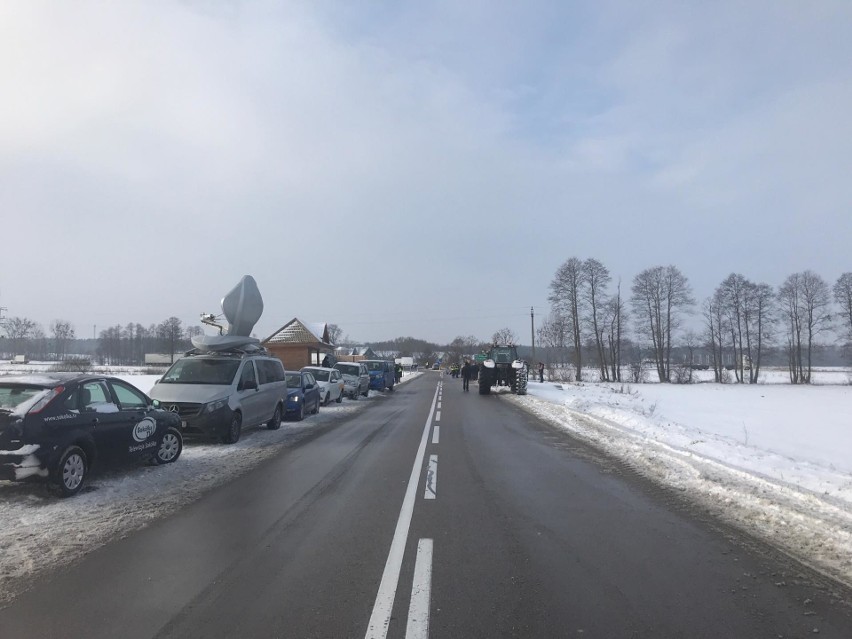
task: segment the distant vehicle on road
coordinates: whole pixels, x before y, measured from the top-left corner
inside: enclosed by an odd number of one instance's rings
[[[158,464],[172,463],[179,458],[183,447],[179,416],[157,408],[157,403],[129,383],[113,377],[70,373],[46,373],[37,375],[8,376],[0,379],[0,479],[16,481],[43,479],[62,496],[73,496],[82,489],[92,467],[96,462],[123,463],[146,458]]]

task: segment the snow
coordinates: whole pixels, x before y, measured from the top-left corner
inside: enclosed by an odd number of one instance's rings
[[[368,409],[371,404],[388,398],[390,394],[370,391],[367,398],[323,406],[319,413],[299,422],[283,421],[280,430],[270,431],[264,428],[247,429],[235,445],[225,445],[199,440],[188,440],[179,461],[163,466],[135,465],[97,473],[88,479],[85,490],[73,498],[61,499],[50,494],[39,484],[0,481],[0,579],[0,603],[10,600],[25,588],[29,579],[45,571],[71,562],[117,537],[123,537],[153,521],[174,512],[216,486],[227,482],[295,443],[315,429]],[[116,375],[147,393],[159,375]],[[405,383],[422,373],[404,373],[401,383]]]
[[[795,386],[774,384],[748,385],[705,383],[692,385],[587,383],[541,383],[530,381],[527,396],[506,395],[525,409],[620,459],[647,477],[685,495],[721,519],[759,537],[825,574],[852,586],[852,434],[848,417],[852,412],[852,385]]]

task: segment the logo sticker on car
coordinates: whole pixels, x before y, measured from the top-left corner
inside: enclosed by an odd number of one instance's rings
[[[134,426],[133,435],[134,440],[138,442],[143,442],[155,433],[157,427],[155,421],[150,417],[146,417]]]

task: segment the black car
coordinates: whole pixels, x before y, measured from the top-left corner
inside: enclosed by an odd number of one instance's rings
[[[146,458],[158,464],[173,463],[180,455],[183,447],[179,416],[156,408],[154,402],[131,384],[114,377],[68,373],[49,373],[34,375],[0,377],[0,479],[16,481],[39,478],[45,480],[63,496],[71,496],[80,491],[92,465],[97,461],[112,463]]]

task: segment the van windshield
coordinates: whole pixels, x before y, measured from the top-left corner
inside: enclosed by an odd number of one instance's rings
[[[384,371],[384,362],[367,362],[366,365],[369,371]]]
[[[230,385],[233,381],[240,364],[240,360],[226,359],[200,359],[184,358],[175,363],[166,373],[160,383],[222,385]]]

